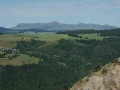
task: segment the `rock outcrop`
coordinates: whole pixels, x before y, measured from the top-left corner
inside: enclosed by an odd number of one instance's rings
[[[86,77],[80,82],[79,82],[73,86],[70,90],[120,90],[120,67],[119,63],[115,62],[117,63],[111,63],[101,68],[101,70],[92,74],[88,77]]]

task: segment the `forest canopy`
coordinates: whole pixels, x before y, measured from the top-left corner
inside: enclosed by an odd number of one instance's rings
[[[87,31],[73,31],[59,32],[62,33],[72,34],[87,33],[96,33],[100,32],[100,35],[107,36],[111,36],[113,37],[105,38],[102,40],[88,40],[90,39],[84,40],[78,40],[80,39],[72,40],[68,40],[62,39],[58,41],[59,42],[52,45],[48,45],[45,41],[36,40],[32,39],[29,41],[18,41],[16,47],[13,47],[21,52],[19,53],[21,54],[26,54],[30,56],[30,57],[34,57],[39,58],[39,63],[37,64],[31,64],[19,66],[9,66],[11,65],[4,66],[0,66],[0,90],[15,90],[13,89],[22,90],[50,90],[66,90],[73,85],[73,83],[77,82],[77,81],[82,79],[83,77],[87,75],[98,65],[102,66],[108,63],[114,59],[119,57],[120,51],[120,30],[115,30],[103,31],[94,31],[94,30],[89,32]]]

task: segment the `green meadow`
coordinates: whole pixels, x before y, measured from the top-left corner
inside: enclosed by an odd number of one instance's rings
[[[48,42],[55,42],[59,40],[64,38],[64,39],[68,40],[68,39],[72,40],[79,39],[87,39],[85,38],[92,39],[101,40],[105,37],[100,36],[97,34],[79,34],[77,35],[82,36],[82,38],[69,36],[66,34],[58,34],[51,33],[47,34],[38,34],[32,35],[34,34],[30,35],[24,34],[10,34],[0,35],[0,48],[12,48],[16,46],[16,42],[18,41],[25,40],[27,41],[32,39],[45,41]],[[30,32],[28,33],[30,34]],[[42,33],[44,33],[43,31]]]
[[[85,38],[92,39],[101,40],[106,37],[103,37],[96,33],[92,34],[79,34],[77,35],[82,36],[83,39],[87,39]]]
[[[20,66],[26,64],[38,64],[39,60],[38,58],[27,56],[29,55],[23,54],[17,54],[20,56],[17,56],[17,57],[10,60],[9,61],[8,56],[12,56],[14,54],[7,54],[6,57],[2,58],[0,58],[0,65],[5,65],[3,66],[7,65]]]
[[[15,34],[7,34],[5,35],[0,35],[0,48],[11,48],[15,47],[16,43],[16,41],[26,40],[27,41],[32,39],[45,41],[49,42],[53,42],[61,39],[63,39],[61,38],[74,40],[77,38],[69,36],[66,34],[55,34],[41,35],[25,35],[17,34],[19,35]]]
[[[8,34],[0,35],[0,49],[2,48],[6,49],[15,47],[17,42],[18,41],[19,41],[23,40],[28,41],[32,39],[38,40],[45,41],[48,43],[44,45],[44,46],[56,44],[58,43],[57,41],[61,39],[72,40],[80,39],[87,40],[92,39],[101,40],[105,37],[102,37],[98,34],[78,34],[79,37],[77,37],[68,36],[68,34],[59,34],[49,33],[43,32],[41,33],[27,32],[23,34]],[[8,57],[9,55],[4,58],[0,58],[0,65],[12,65],[17,66],[15,65],[31,64],[36,64],[40,61],[37,58],[28,56],[29,55],[22,54],[18,54],[20,55],[16,58],[11,59],[13,60],[9,60]],[[2,54],[4,53],[0,51],[0,54]],[[81,35],[82,37],[81,39],[80,37]],[[60,62],[59,64],[61,64]]]

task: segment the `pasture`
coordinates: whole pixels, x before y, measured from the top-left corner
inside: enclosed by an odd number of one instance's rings
[[[105,38],[106,37],[103,37],[96,33],[92,34],[78,34],[78,36],[82,36],[82,39],[87,39],[85,38],[92,39],[101,40]]]
[[[19,54],[19,56],[10,60],[9,61],[8,56],[12,56],[14,54],[7,54],[5,58],[0,58],[0,65],[5,65],[3,66],[8,65],[20,66],[26,64],[38,64],[39,60],[38,58],[27,56],[29,55],[23,54]]]
[[[80,39],[87,40],[91,39],[102,40],[104,37],[99,36],[99,34],[78,34],[79,37],[77,37],[68,36],[68,34],[57,34],[51,33],[47,34],[43,34],[43,31],[41,35],[40,33],[38,34],[39,33],[36,34],[32,32],[31,33],[32,34],[31,36],[29,31],[29,34],[25,33],[27,34],[8,34],[0,35],[0,49],[5,48],[3,49],[14,48],[16,46],[17,42],[18,41],[19,41],[23,40],[28,41],[32,39],[38,40],[45,41],[48,43],[43,46],[53,45],[58,43],[57,41],[61,39],[72,40]],[[19,56],[16,56],[18,57],[11,59],[13,60],[9,60],[8,56],[11,56],[12,54],[9,55],[9,54],[4,58],[0,58],[0,65],[10,65],[19,66],[25,64],[37,64],[39,61],[39,59],[34,57],[31,57],[25,54],[19,54]],[[64,65],[63,63],[59,63],[60,65]],[[80,37],[81,35],[82,37],[81,39]],[[1,54],[4,52],[0,52]]]
[[[7,34],[5,35],[0,35],[0,48],[12,48],[16,46],[16,42],[19,41],[24,40],[28,41],[32,39],[45,41],[50,42],[52,42],[62,39],[62,38],[67,39],[75,40],[76,38],[75,37],[71,37],[66,34],[55,34],[41,35],[25,35],[17,34],[19,35],[15,34]]]
[[[48,34],[40,34],[42,35],[38,34],[32,35],[16,34],[10,34],[0,35],[0,48],[12,48],[16,46],[16,42],[19,41],[24,40],[28,41],[32,39],[45,41],[48,42],[55,42],[59,40],[64,38],[64,39],[68,40],[71,39],[69,40],[82,39],[87,39],[85,38],[92,39],[101,40],[105,37],[100,36],[97,34],[79,34],[78,33],[79,37],[75,37],[69,36],[66,34],[55,34],[52,33]],[[82,36],[82,38],[78,38],[81,36]]]

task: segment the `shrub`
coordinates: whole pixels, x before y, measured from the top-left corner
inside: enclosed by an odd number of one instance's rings
[[[96,65],[93,71],[96,72],[100,70],[101,69],[101,65]]]
[[[118,62],[117,58],[116,60],[112,60],[111,63],[118,63]]]
[[[79,37],[82,38],[82,36]]]
[[[102,74],[104,74],[108,72],[108,70],[104,68],[102,71]]]
[[[89,80],[88,76],[86,79],[86,82],[90,81]]]
[[[84,38],[87,39],[88,39],[88,37]]]

